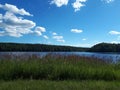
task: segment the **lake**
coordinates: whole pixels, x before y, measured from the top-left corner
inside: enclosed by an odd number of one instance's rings
[[[0,52],[0,60],[2,58],[6,58],[3,56],[9,55],[13,56],[14,59],[14,56],[23,56],[27,55],[32,56],[30,55],[35,55],[39,57],[42,57],[48,54],[54,54],[67,55],[74,55],[72,54],[76,55],[90,57],[94,57],[101,58],[107,60],[111,60],[115,62],[119,60],[120,60],[120,53],[103,53],[89,52]]]

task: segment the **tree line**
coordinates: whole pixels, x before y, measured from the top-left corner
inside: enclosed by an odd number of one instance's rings
[[[90,48],[77,47],[69,46],[52,45],[42,44],[31,44],[17,43],[0,43],[0,49],[1,53],[3,51],[24,51],[28,52],[26,51],[30,52],[28,51],[37,52],[55,52],[62,51],[60,52],[64,51],[62,52],[66,51],[71,52],[71,51],[86,52],[120,52],[120,44],[115,44],[105,43],[101,43],[97,44]]]
[[[17,43],[0,43],[0,51],[25,51],[40,52],[50,52],[65,51],[70,51],[68,52],[73,51],[86,51],[89,49],[87,48],[77,47],[67,46],[53,45],[39,44],[31,44]]]
[[[90,48],[89,51],[92,52],[120,52],[120,44],[116,44],[104,43],[99,43],[101,44],[97,44]]]

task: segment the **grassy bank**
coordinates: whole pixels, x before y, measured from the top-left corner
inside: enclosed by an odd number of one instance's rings
[[[16,81],[10,81],[8,82],[0,81],[0,90],[120,90],[120,83],[116,81],[109,82],[103,81],[56,81],[40,80],[29,80],[31,81],[24,80],[20,81],[22,80],[18,80]]]
[[[15,56],[14,57],[9,55],[4,57],[6,57],[6,59],[2,60],[0,60],[0,80],[15,80],[19,79],[34,80],[98,80],[113,81],[115,80],[120,81],[120,66],[119,62],[115,64],[104,60],[93,57],[86,57],[74,55],[68,55],[70,56],[63,55],[53,54],[55,55],[49,54],[41,58],[38,58],[38,57],[34,55],[29,57],[27,55],[19,57]],[[27,57],[27,58],[22,59],[24,58],[22,57]]]

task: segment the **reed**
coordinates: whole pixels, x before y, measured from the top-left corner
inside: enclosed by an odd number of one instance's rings
[[[9,55],[6,56],[6,60],[5,58],[0,60],[0,80],[13,80],[22,79],[47,80],[102,80],[111,81],[116,80],[120,81],[120,63],[113,63],[108,61],[110,60],[106,60],[93,57],[88,57],[73,55],[68,55],[52,54],[48,54],[42,57],[39,57],[35,55],[30,56],[28,55],[18,56],[14,56],[14,59],[13,56]]]

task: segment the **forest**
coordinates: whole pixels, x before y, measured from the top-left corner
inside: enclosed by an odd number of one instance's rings
[[[40,52],[54,52],[58,51],[56,52],[61,51],[70,51],[68,52],[73,51],[86,51],[89,49],[87,48],[77,47],[67,46],[53,45],[39,44],[30,44],[16,43],[0,43],[0,51],[25,51]]]
[[[97,44],[92,47],[87,51],[91,52],[120,52],[120,44],[116,44],[104,43],[100,43],[98,44]]]
[[[93,46],[89,48],[85,47],[80,47],[68,46],[54,45],[40,44],[31,44],[17,43],[0,43],[0,51],[23,51],[30,52],[28,51],[37,52],[60,52],[64,51],[68,52],[66,51],[70,52],[74,51],[78,52],[76,51],[81,52],[120,52],[120,44],[116,44],[104,43],[100,43]]]

